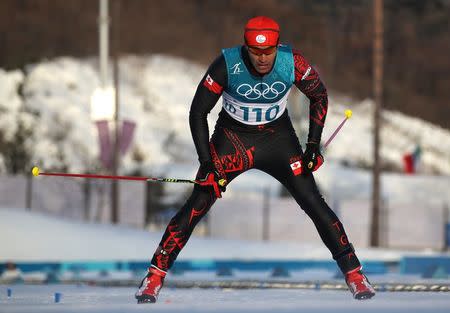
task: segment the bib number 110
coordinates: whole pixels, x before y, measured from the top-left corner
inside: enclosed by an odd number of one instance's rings
[[[261,108],[251,108],[243,106],[239,107],[242,109],[243,113],[243,117],[244,121],[249,121],[250,112],[255,114],[255,121],[253,122],[262,122],[264,117],[264,121],[270,121],[274,120],[277,116],[279,112],[279,105],[274,105],[264,110]]]

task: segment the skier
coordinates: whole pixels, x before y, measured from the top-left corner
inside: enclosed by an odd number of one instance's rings
[[[317,73],[297,50],[279,43],[279,24],[264,15],[249,19],[245,27],[244,35],[245,45],[224,49],[210,66],[199,84],[191,105],[189,119],[192,136],[198,154],[200,165],[196,178],[202,181],[202,185],[196,185],[190,197],[169,223],[151,261],[151,265],[135,296],[139,303],[156,302],[167,272],[188,240],[195,226],[206,213],[232,180],[249,169],[257,169],[268,173],[283,184],[314,223],[321,237],[343,274],[350,290],[356,299],[369,299],[376,293],[361,270],[361,265],[339,219],[326,203],[319,192],[312,173],[320,167],[324,160],[320,150],[320,142],[328,107],[327,92]],[[286,107],[290,88],[294,85],[310,99],[310,117],[308,138],[304,153],[290,121]],[[221,96],[223,97],[222,108],[210,141],[207,116]]]

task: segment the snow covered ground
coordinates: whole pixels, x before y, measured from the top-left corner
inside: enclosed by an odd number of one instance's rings
[[[119,312],[137,312],[149,310],[153,312],[344,312],[355,310],[369,312],[448,312],[450,308],[450,298],[447,292],[394,292],[380,291],[373,300],[361,302],[353,300],[347,290],[319,289],[282,289],[174,288],[176,282],[185,281],[198,282],[251,280],[274,281],[266,271],[235,271],[232,277],[217,277],[213,271],[203,272],[186,272],[182,274],[170,273],[167,279],[167,287],[162,290],[158,304],[137,305],[133,297],[136,287],[101,287],[82,284],[74,285],[51,284],[47,285],[0,285],[0,312],[10,313],[41,312],[84,312],[88,313]],[[80,222],[16,209],[12,210],[0,209],[0,262],[61,261],[149,260],[153,250],[160,238],[160,234],[118,226]],[[299,260],[303,259],[320,260],[330,260],[329,252],[322,246],[237,240],[224,240],[199,238],[194,236],[179,256],[179,260],[214,259],[267,260],[274,259]],[[410,284],[428,284],[449,285],[449,279],[424,279],[419,276],[390,273],[369,276],[374,284],[394,283],[399,286]],[[289,282],[304,281],[326,282],[333,281],[342,284],[342,279],[334,277],[335,273],[324,270],[312,269],[303,271],[291,272],[291,277],[281,279]],[[359,255],[364,260],[398,261],[402,256],[420,254],[412,251],[373,249],[358,249]],[[134,286],[143,274],[126,272],[109,272],[109,278],[117,282],[130,280]],[[82,277],[90,277],[91,281],[101,282],[108,278],[95,271],[81,273]],[[55,293],[62,293],[61,303],[55,303]],[[28,273],[28,277],[42,275],[38,273]],[[429,252],[424,252],[419,255],[436,255]],[[6,297],[9,288],[12,296]]]
[[[135,288],[104,288],[100,287],[48,285],[49,286],[12,286],[12,298],[6,299],[6,287],[0,286],[0,311],[5,313],[52,312],[118,313],[127,312],[216,312],[220,313],[224,312],[278,312],[288,313],[309,312],[321,313],[328,312],[338,313],[357,312],[371,313],[418,312],[450,312],[450,298],[448,293],[427,293],[419,292],[399,293],[378,293],[373,299],[366,301],[357,301],[352,299],[348,291],[284,290],[271,289],[267,290],[191,289],[163,289],[160,296],[158,303],[137,305],[133,297]],[[61,302],[55,304],[54,297],[55,291],[62,294]]]

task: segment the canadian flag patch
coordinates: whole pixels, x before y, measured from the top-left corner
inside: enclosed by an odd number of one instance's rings
[[[214,83],[214,81],[209,74],[206,76],[206,82],[210,85],[212,86]]]
[[[290,164],[290,166],[295,176],[300,175],[302,171],[301,165],[301,161],[300,160]]]
[[[221,94],[223,88],[217,82],[216,83],[208,73],[204,81],[203,85],[207,88],[212,92],[216,94]]]

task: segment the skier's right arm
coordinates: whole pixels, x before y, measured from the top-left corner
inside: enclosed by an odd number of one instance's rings
[[[223,88],[227,83],[227,72],[226,63],[223,55],[220,55],[210,66],[198,86],[191,105],[189,117],[189,120],[192,137],[194,142],[200,163],[208,162],[212,161],[211,153],[209,145],[209,132],[207,120],[207,116],[214,106],[222,94]]]

